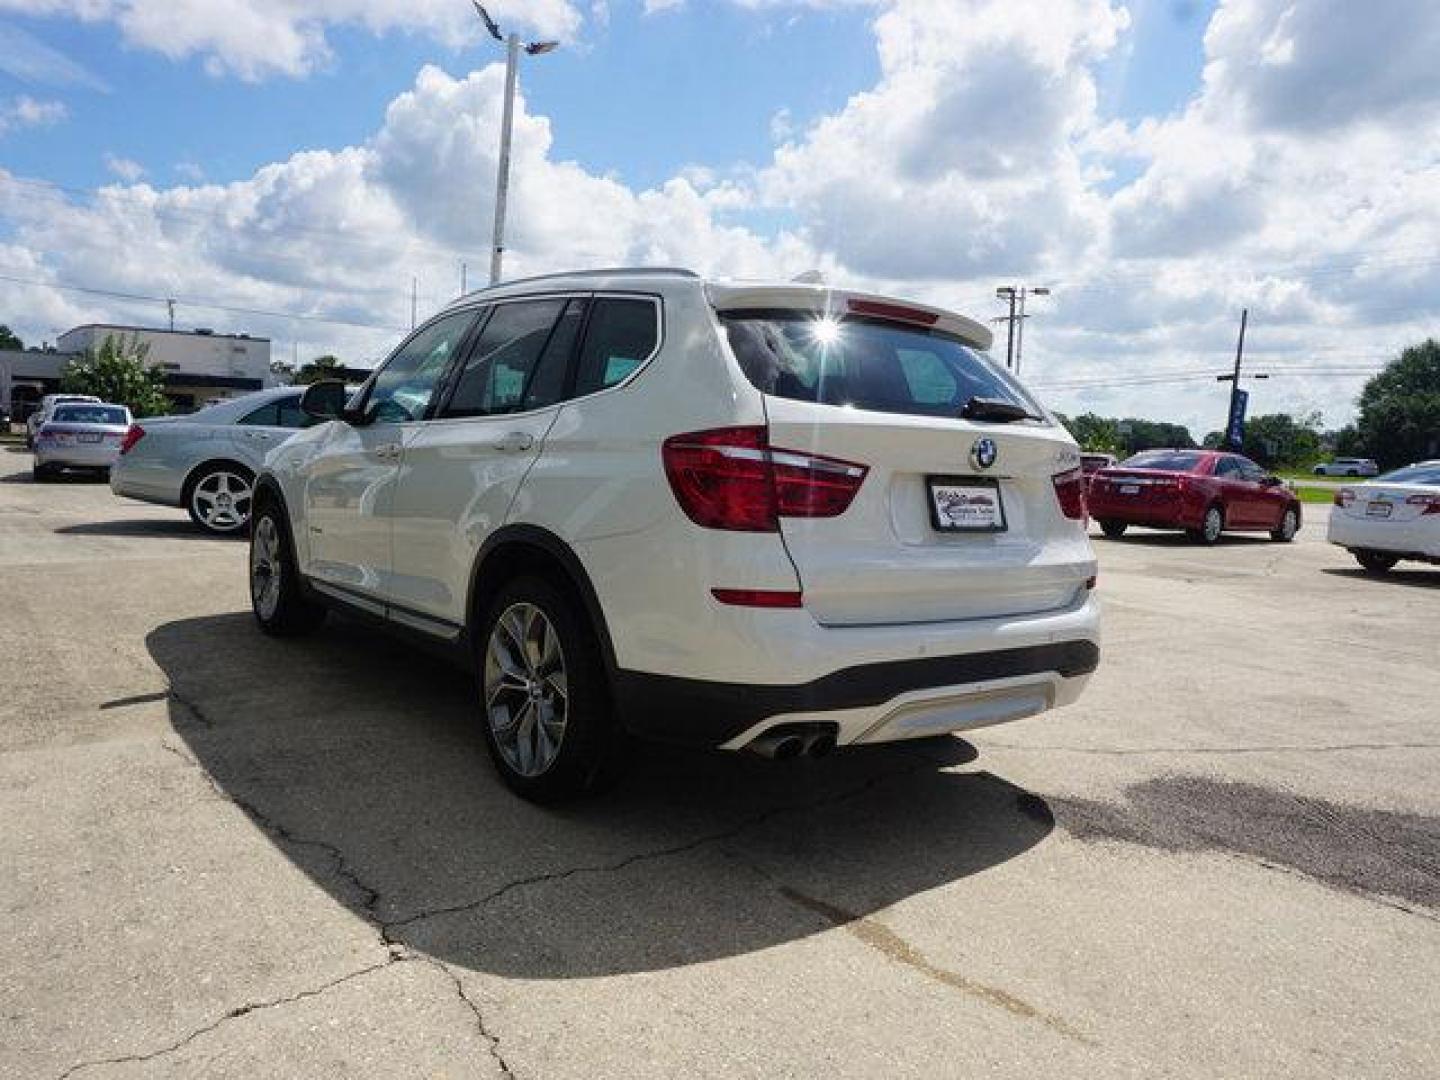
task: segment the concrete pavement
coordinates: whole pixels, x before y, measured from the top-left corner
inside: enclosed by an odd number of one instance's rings
[[[0,901],[10,930],[0,941],[0,1076],[924,1076],[1433,1076],[1440,1072],[1440,732],[1436,731],[1440,571],[1423,567],[1373,581],[1324,541],[1319,509],[1293,546],[1242,537],[1205,550],[1153,532],[1097,543],[1107,614],[1105,660],[1085,699],[1060,713],[946,742],[847,753],[787,767],[747,757],[648,752],[619,791],[593,804],[544,811],[515,800],[489,770],[466,678],[367,630],[337,622],[304,642],[273,642],[254,631],[246,606],[243,544],[199,537],[179,512],[117,501],[102,484],[30,485],[27,456],[0,449]]]

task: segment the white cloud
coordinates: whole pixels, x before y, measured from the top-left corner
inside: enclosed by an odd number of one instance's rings
[[[135,183],[144,177],[147,171],[144,166],[134,160],[106,152],[103,156],[103,161],[107,170],[120,179],[129,183]]]
[[[831,114],[803,125],[779,112],[773,159],[738,167],[702,162],[643,192],[555,156],[550,118],[517,107],[509,270],[513,275],[605,263],[677,263],[735,276],[787,276],[819,266],[829,277],[945,304],[982,318],[998,314],[993,287],[1011,279],[1056,287],[1026,328],[1026,376],[1041,385],[1095,384],[1045,393],[1058,406],[1182,420],[1199,435],[1219,425],[1225,399],[1207,374],[1227,366],[1241,307],[1251,309],[1249,351],[1259,365],[1370,365],[1434,327],[1440,304],[1440,85],[1421,57],[1440,30],[1440,9],[1396,0],[1410,18],[1357,24],[1344,4],[1222,0],[1207,32],[1205,79],[1183,111],[1129,126],[1104,115],[1097,103],[1099,73],[1126,44],[1127,13],[1107,0],[887,0],[873,23],[882,76]],[[488,248],[501,72],[498,65],[458,78],[429,66],[390,105],[372,137],[350,148],[300,153],[233,184],[108,186],[89,202],[0,177],[0,216],[9,226],[2,255],[20,276],[379,324],[374,330],[192,311],[191,320],[267,334],[355,359],[375,359],[408,321],[410,275],[420,276],[423,311],[452,296],[462,259],[480,281]],[[0,305],[35,336],[84,316],[158,318],[157,310],[0,283]],[[1257,385],[1256,410],[1324,411],[1331,422],[1343,422],[1361,378],[1282,377]],[[319,25],[380,2],[327,0]],[[290,9],[279,0],[256,1],[257,19]],[[1146,376],[1185,373],[1186,383],[1145,386]],[[96,12],[116,12],[119,0],[94,0]],[[1345,35],[1369,49],[1341,55]]]
[[[458,0],[0,0],[0,10],[30,15],[67,15],[86,21],[115,23],[127,43],[177,59],[199,56],[210,74],[234,74],[253,81],[274,75],[301,77],[333,61],[327,31],[340,26],[358,26],[374,34],[397,32],[423,34],[452,47],[471,41],[483,32],[471,6]],[[582,18],[572,0],[490,0],[486,7],[503,25],[546,37],[573,38]]]
[[[0,137],[17,129],[53,126],[68,118],[68,110],[63,102],[38,100],[24,95],[7,102],[0,100]]]

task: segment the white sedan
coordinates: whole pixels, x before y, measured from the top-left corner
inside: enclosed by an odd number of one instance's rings
[[[1431,460],[1398,469],[1367,482],[1342,487],[1336,492],[1328,529],[1328,540],[1349,550],[1367,571],[1382,575],[1403,559],[1440,563],[1440,460]]]

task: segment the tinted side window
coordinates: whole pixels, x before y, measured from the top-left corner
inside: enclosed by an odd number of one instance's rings
[[[1217,476],[1232,479],[1237,479],[1240,471],[1239,463],[1236,459],[1229,457],[1223,457],[1217,463],[1213,473]]]
[[[474,311],[464,311],[442,318],[419,332],[395,353],[375,378],[366,400],[366,408],[372,410],[378,422],[402,422],[423,419],[439,380],[461,345],[475,317]]]
[[[443,413],[444,417],[465,417],[501,414],[520,410],[529,384],[566,301],[556,299],[499,304],[482,331],[478,341],[456,383],[454,391]]]
[[[579,361],[574,396],[582,396],[621,382],[646,361],[659,343],[658,306],[650,300],[603,298],[594,301],[589,324]]]
[[[532,372],[529,385],[526,389],[522,408],[526,410],[539,408],[556,403],[563,399],[565,382],[579,337],[584,325],[586,301],[576,299],[569,301],[556,326],[542,356]]]
[[[279,427],[295,429],[308,427],[315,423],[315,418],[309,416],[302,411],[299,404],[300,400],[299,396],[280,398],[277,403],[277,423]]]
[[[237,424],[246,425],[278,426],[277,412],[277,405],[276,401],[271,401],[236,420]]]

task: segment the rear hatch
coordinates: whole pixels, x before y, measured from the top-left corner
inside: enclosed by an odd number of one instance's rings
[[[1083,480],[1074,443],[1015,382],[975,349],[989,344],[989,331],[957,316],[873,298],[824,291],[824,306],[817,309],[815,290],[715,290],[711,292],[737,361],[764,396],[771,453],[790,450],[868,469],[849,507],[835,517],[780,517],[781,534],[800,579],[805,606],[821,624],[839,626],[915,623],[1032,614],[1072,604],[1095,568],[1083,522]]]

